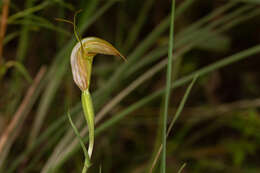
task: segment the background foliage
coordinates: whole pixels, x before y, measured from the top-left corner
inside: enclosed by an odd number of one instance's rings
[[[59,18],[73,20],[74,11],[82,9],[77,22],[82,37],[97,36],[110,42],[127,57],[128,61],[126,64],[115,57],[99,56],[95,58],[94,63],[91,89],[96,113],[96,141],[93,158],[93,165],[88,172],[98,172],[101,166],[103,172],[129,172],[136,173],[149,172],[161,142],[163,95],[166,82],[166,72],[170,19],[170,1],[140,0],[83,0],[79,1],[47,0],[4,0],[0,2],[1,12],[0,41],[0,154],[0,173],[55,172],[80,172],[83,164],[83,154],[65,113],[69,110],[74,121],[87,141],[85,122],[81,115],[80,92],[73,82],[69,62],[70,53],[75,43],[72,26],[54,19]],[[177,172],[183,163],[187,164],[182,172],[188,173],[207,172],[228,172],[255,173],[260,172],[259,157],[260,136],[259,97],[259,79],[258,60],[260,49],[259,41],[260,11],[260,0],[176,0],[175,25],[172,80],[172,88],[168,119],[170,123],[189,83],[195,75],[200,75],[192,89],[184,109],[169,135],[167,143],[167,172]],[[154,167],[154,173],[159,171],[158,164]]]

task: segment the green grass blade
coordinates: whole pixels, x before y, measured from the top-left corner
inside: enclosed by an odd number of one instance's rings
[[[43,76],[44,76],[45,68],[41,68],[39,72],[35,79],[35,80],[31,86],[28,90],[21,104],[18,109],[14,115],[15,118],[13,122],[13,126],[8,133],[10,133],[8,140],[4,146],[3,153],[1,153],[0,158],[0,169],[2,169],[4,161],[6,161],[6,158],[13,144],[15,139],[16,139],[18,134],[20,134],[22,126],[23,126],[25,120],[32,108],[41,92],[43,88],[43,83],[45,82]]]
[[[258,0],[231,0],[234,1],[247,3],[260,4],[260,1]]]
[[[127,71],[124,77],[126,78],[132,75],[145,66],[147,66],[152,63],[156,61],[159,58],[163,56],[167,53],[168,49],[167,47],[161,47],[159,48],[155,48],[157,49],[153,50],[144,57],[134,66]]]
[[[69,121],[79,141],[81,146],[84,153],[85,159],[84,165],[82,173],[88,172],[87,171],[87,170],[90,166],[91,165],[90,160],[90,156],[89,158],[88,152],[85,146],[83,139],[80,135],[78,130],[77,129],[77,128],[74,124],[69,113],[69,111],[67,115],[69,120]]]
[[[161,22],[153,30],[139,45],[128,57],[128,62],[120,67],[118,69],[109,80],[106,84],[106,87],[102,88],[95,93],[93,97],[97,97],[97,99],[95,99],[98,104],[96,104],[98,108],[102,105],[110,93],[115,89],[114,84],[121,80],[123,75],[129,68],[130,67],[137,62],[138,58],[139,58],[155,43],[161,34],[167,30],[170,24],[170,16],[168,16]],[[183,11],[189,6],[187,4],[186,7],[183,7],[179,9]],[[101,103],[99,99],[103,100]],[[181,5],[185,5],[183,2]],[[181,15],[181,12],[177,13]],[[184,2],[187,3],[188,1]],[[189,4],[191,4],[190,1]],[[193,1],[195,0],[190,0]]]
[[[30,22],[30,18],[29,20],[28,15],[26,15],[25,18],[25,20],[21,30],[21,34],[19,38],[19,42],[17,50],[17,60],[20,62],[22,62],[24,59],[27,53],[28,46],[30,34],[29,33],[29,25],[28,27],[27,22]],[[34,1],[32,0],[27,0],[25,4],[26,4],[26,9],[31,9],[34,3]],[[46,5],[43,5],[43,9],[45,6]],[[11,23],[13,22],[8,21]],[[37,11],[32,11],[35,12]]]
[[[172,120],[168,128],[167,133],[167,135],[168,137],[173,127],[180,115],[183,109],[189,95],[192,88],[198,77],[197,75],[194,75],[193,79],[191,83],[188,87],[183,97],[179,106],[178,107],[173,119]]]
[[[190,5],[196,0],[184,0],[186,1],[182,3],[176,10],[175,15],[175,19],[177,19]]]
[[[214,18],[219,15],[223,13],[234,6],[235,4],[236,6],[237,2],[230,2],[221,7],[213,11],[213,12],[199,20],[192,24],[178,35],[177,37],[185,37],[183,36],[188,35],[201,26]]]
[[[67,116],[65,115],[64,114],[61,118],[51,125],[48,128],[38,139],[34,141],[30,147],[29,147],[13,161],[12,165],[11,165],[6,173],[13,173],[21,162],[30,154],[34,151],[35,148],[39,147],[42,143],[50,138],[50,137],[55,135],[57,130],[62,128],[59,127],[64,127],[63,130],[65,131],[68,127],[65,123],[67,119]],[[78,106],[74,106],[74,107],[71,112],[72,115],[77,114],[78,114],[81,108],[81,103],[79,103]]]
[[[120,49],[121,53],[125,54],[125,51],[123,51],[123,45],[125,44],[123,44],[125,28],[126,27],[124,21],[125,23],[126,17],[126,16],[124,12],[125,12],[122,4],[118,4],[117,6],[116,21],[117,21],[115,37],[115,46],[119,51]]]
[[[16,68],[25,78],[27,81],[31,83],[32,81],[32,79],[29,73],[25,67],[20,63],[16,61],[8,61],[6,64],[7,68],[12,67]]]
[[[190,84],[186,90],[186,91],[182,99],[180,104],[179,105],[175,114],[170,124],[166,133],[167,133],[166,136],[167,139],[173,127],[180,115],[183,109],[189,95],[192,88],[194,84],[197,79],[198,76],[195,75],[193,78],[192,82]],[[154,168],[158,161],[160,154],[162,150],[162,146],[161,144],[158,150],[154,156],[154,158],[152,164],[152,165],[149,172],[152,173]]]
[[[89,19],[94,12],[97,11],[97,9],[96,11],[98,5],[100,2],[100,0],[90,0],[88,1],[81,1],[81,3],[79,9],[85,10],[84,11],[84,13],[82,13],[82,16],[80,16],[78,24],[79,28],[81,28],[84,24],[85,22],[86,24],[86,19]]]
[[[173,0],[172,3],[171,16],[170,33],[168,55],[167,76],[166,74],[167,81],[166,82],[165,102],[164,109],[163,119],[162,142],[162,148],[161,167],[161,173],[166,173],[166,149],[167,135],[166,137],[167,129],[167,124],[168,110],[171,91],[172,71],[172,67],[173,57],[172,53],[173,49],[174,31],[174,23],[175,5],[175,0]]]
[[[51,1],[46,1],[36,6],[26,9],[23,11],[17,13],[13,15],[8,18],[8,23],[10,23],[20,18],[26,17],[26,16],[41,10],[45,8],[52,3],[49,2]]]
[[[35,168],[35,165],[38,164],[47,152],[52,149],[55,144],[61,139],[63,134],[64,134],[65,130],[66,129],[62,129],[57,131],[56,132],[52,138],[51,139],[47,139],[48,141],[42,149],[38,152],[36,156],[33,156],[33,157],[24,169],[24,173],[32,172]],[[12,171],[12,172],[14,171],[9,169],[9,168],[13,168],[13,162],[5,173]],[[28,160],[28,157],[27,158]]]
[[[96,98],[94,102],[97,103],[94,105],[98,108],[105,103],[105,102],[109,97],[112,92],[116,89],[115,84],[116,83],[118,83],[118,81],[122,80],[124,74],[138,59],[139,58],[147,51],[164,31],[168,28],[170,19],[171,18],[167,17],[147,36],[131,54],[127,57],[128,62],[119,67],[106,84],[106,86],[102,88],[101,88],[96,92],[92,95]]]
[[[124,52],[128,52],[132,47],[139,35],[141,29],[144,24],[144,23],[148,16],[148,12],[149,12],[154,3],[154,0],[146,0],[143,4],[143,8],[142,8],[140,13],[136,22],[130,30],[129,34],[126,40],[124,48]]]
[[[25,3],[25,10],[21,11],[18,12],[8,18],[8,22],[9,24],[13,22],[17,19],[24,18],[25,22],[30,20],[27,17],[31,14],[32,14],[47,7],[47,6],[51,4],[51,2],[44,2],[34,7],[33,6],[34,3],[33,0],[27,0]],[[20,92],[16,91],[20,91],[23,86],[23,84],[18,74],[19,73],[14,72],[12,75],[13,78],[9,94],[10,97],[15,96],[11,103],[11,104],[8,105],[7,112],[10,113],[18,106],[18,103],[22,96]],[[27,53],[29,40],[30,34],[28,33],[29,27],[30,26],[24,25],[21,29],[19,38],[17,51],[16,54],[16,60],[21,63],[24,60]]]
[[[49,21],[41,17],[36,16],[32,15],[31,15],[27,17],[28,19],[24,19],[15,21],[10,24],[11,25],[23,25],[24,27],[27,26],[28,28],[28,29],[32,26],[36,26],[52,30],[56,32],[58,32],[64,35],[68,37],[68,36],[72,36],[70,35],[72,34],[62,28],[57,26]],[[25,53],[21,52],[18,51],[17,55],[17,59],[18,57],[19,61],[21,61],[23,60],[25,55],[26,55],[26,51]],[[24,40],[29,41],[29,39],[23,39],[25,38],[22,36],[21,35],[20,40]],[[23,33],[28,33],[24,31],[22,31],[22,35],[27,35]],[[22,46],[25,48],[27,48],[27,46]],[[29,18],[31,20],[28,20]],[[29,36],[28,34],[27,38]]]
[[[200,20],[196,22],[183,31],[182,31],[176,35],[176,42],[174,46],[175,49],[177,49],[188,43],[189,42],[196,40],[195,41],[199,43],[199,41],[196,41],[197,39],[196,37],[200,38],[200,36],[198,36],[198,33],[204,32],[197,28],[201,27],[200,26],[208,22],[214,18],[218,15],[224,12],[236,4],[237,3],[228,3],[228,4],[214,11]],[[160,48],[158,48],[152,51],[147,56],[143,58],[133,67],[127,71],[125,77],[127,77],[145,65],[150,63],[162,56],[166,55],[168,48],[164,47]],[[222,23],[220,22],[224,22],[222,18],[218,21],[213,21],[211,25],[206,27],[207,29],[211,29],[216,25]],[[178,11],[182,11],[183,7],[182,7],[180,6],[176,11],[176,15],[181,13]],[[191,2],[188,0],[184,2],[189,4],[194,1],[192,0]],[[187,6],[188,5],[183,3],[183,6]],[[213,23],[218,23],[216,24]]]
[[[7,44],[19,35],[19,32],[14,32],[12,33],[11,33],[5,36],[3,43],[3,45],[6,45]]]

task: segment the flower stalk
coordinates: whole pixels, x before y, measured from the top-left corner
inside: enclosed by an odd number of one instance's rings
[[[82,105],[84,113],[85,118],[88,125],[89,131],[89,140],[88,155],[90,159],[93,151],[94,143],[94,111],[91,96],[88,89],[84,91],[83,90],[81,97],[82,101]]]

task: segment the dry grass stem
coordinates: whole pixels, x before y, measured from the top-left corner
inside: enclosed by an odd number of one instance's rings
[[[2,56],[3,58],[3,42],[6,31],[7,25],[7,21],[8,17],[9,9],[10,0],[3,0],[2,13],[1,23],[0,28],[0,65],[3,61]]]
[[[32,96],[36,90],[46,70],[45,66],[44,68],[43,66],[39,71],[35,78],[33,83],[28,90],[18,109],[14,115],[13,114],[13,118],[2,134],[0,140],[0,154],[1,152],[0,159],[0,163],[3,163],[3,159],[8,152],[14,141],[19,134],[20,131],[22,127],[24,121],[26,117],[25,111],[26,111],[28,103],[30,102]],[[1,164],[0,167],[2,166]]]

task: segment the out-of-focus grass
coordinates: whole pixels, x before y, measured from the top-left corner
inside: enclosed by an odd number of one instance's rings
[[[167,68],[166,79],[166,83],[165,96],[163,113],[162,124],[162,146],[161,163],[161,167],[160,172],[162,173],[166,173],[166,150],[167,144],[166,146],[167,140],[167,135],[168,115],[168,111],[170,99],[171,92],[172,74],[173,53],[174,39],[174,30],[175,10],[175,0],[174,0],[170,3],[172,3],[171,7],[170,28],[169,40],[168,57]]]
[[[103,172],[146,172],[150,162],[155,143],[156,129],[160,127],[158,119],[160,112],[161,97],[164,93],[166,58],[168,49],[170,18],[170,1],[107,0],[78,1],[36,1],[28,0],[24,2],[15,0],[11,2],[3,54],[5,60],[15,60],[20,61],[33,78],[42,65],[48,65],[46,76],[41,82],[27,106],[25,120],[21,125],[21,131],[17,131],[19,135],[12,144],[10,151],[6,157],[0,154],[1,166],[0,172],[15,172],[19,170],[26,172],[78,172],[83,162],[78,142],[75,138],[66,116],[68,101],[71,108],[71,115],[87,141],[86,129],[80,115],[81,110],[78,98],[79,93],[72,82],[69,60],[70,52],[75,43],[71,26],[55,22],[54,18],[61,17],[72,20],[75,10],[82,9],[78,24],[81,35],[102,37],[111,42],[115,41],[119,49],[124,52],[129,62],[120,65],[111,58],[106,60],[97,58],[94,63],[93,91],[97,122],[97,141],[91,171],[98,171],[101,164]],[[171,88],[175,90],[169,105],[169,116],[173,115],[174,109],[182,98],[184,91],[181,87],[198,74],[201,76],[193,90],[173,133],[169,135],[167,143],[167,172],[178,172],[183,162],[188,163],[182,172],[259,172],[259,132],[257,128],[259,124],[258,80],[257,63],[260,50],[259,45],[258,29],[260,12],[258,0],[205,1],[199,0],[176,1],[175,32],[173,58],[173,82]],[[25,94],[30,85],[15,69],[8,69],[1,82],[0,112],[1,136],[11,121]]]

